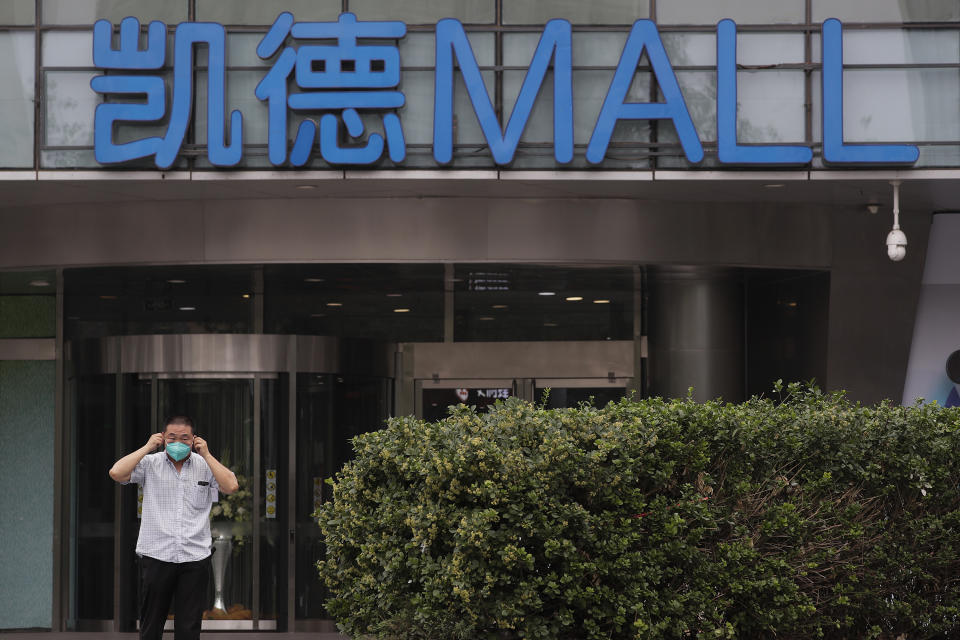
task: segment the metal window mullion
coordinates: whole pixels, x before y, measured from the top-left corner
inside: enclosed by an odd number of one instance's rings
[[[65,631],[64,599],[64,567],[68,566],[63,556],[67,549],[64,524],[70,520],[63,517],[67,494],[66,487],[69,474],[63,473],[70,463],[65,458],[64,435],[66,430],[65,419],[65,389],[64,314],[63,269],[59,267],[56,271],[56,335],[55,388],[53,470],[54,502],[52,553],[53,580],[51,628],[54,632]]]
[[[254,428],[253,439],[253,472],[251,481],[253,486],[252,547],[252,586],[253,592],[252,597],[253,629],[258,631],[260,618],[260,519],[262,495],[261,442],[262,427],[261,422],[262,390],[262,381],[259,375],[253,378],[253,424]]]

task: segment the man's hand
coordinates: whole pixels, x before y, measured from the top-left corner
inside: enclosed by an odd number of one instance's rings
[[[158,448],[163,446],[164,440],[163,433],[160,432],[152,434],[144,446],[144,448],[151,450]]]
[[[194,436],[194,447],[196,452],[204,458],[211,470],[219,486],[221,493],[227,494],[231,494],[238,490],[239,486],[237,479],[234,473],[217,460],[210,452],[207,442],[199,436]]]

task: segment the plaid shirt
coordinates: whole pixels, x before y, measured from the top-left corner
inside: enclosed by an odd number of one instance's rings
[[[141,484],[143,489],[142,517],[136,550],[136,554],[167,562],[180,563],[201,560],[211,555],[211,541],[209,514],[212,503],[218,500],[218,484],[205,460],[200,455],[191,452],[179,472],[164,451],[144,456],[136,466],[129,481]]]

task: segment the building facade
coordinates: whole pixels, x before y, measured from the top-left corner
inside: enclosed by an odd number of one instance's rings
[[[960,380],[959,336],[949,328],[957,279],[951,274],[960,198],[960,8],[954,0],[723,0],[455,0],[8,0],[0,5],[0,76],[6,80],[0,124],[0,362],[1,573],[0,629],[132,630],[136,627],[138,495],[107,478],[112,461],[143,443],[171,414],[190,413],[213,450],[239,473],[243,490],[214,515],[218,562],[206,629],[330,629],[314,565],[324,547],[311,513],[330,493],[324,482],[350,457],[349,438],[399,414],[439,419],[451,403],[485,406],[512,395],[561,407],[637,395],[731,400],[772,392],[774,380],[809,381],[867,403],[924,396],[947,403]],[[905,256],[887,253],[893,213],[907,240]]]

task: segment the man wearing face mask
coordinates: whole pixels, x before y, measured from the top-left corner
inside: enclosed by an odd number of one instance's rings
[[[140,605],[140,639],[145,640],[161,640],[164,625],[173,599],[175,640],[198,640],[206,597],[212,543],[209,525],[209,511],[219,492],[230,494],[239,489],[236,475],[212,456],[205,440],[196,435],[192,421],[183,415],[169,419],[163,432],[153,434],[144,446],[117,461],[109,472],[110,477],[122,484],[133,482],[143,485],[142,517],[136,551],[140,558],[142,597]],[[152,453],[159,446],[165,446],[163,451]]]

